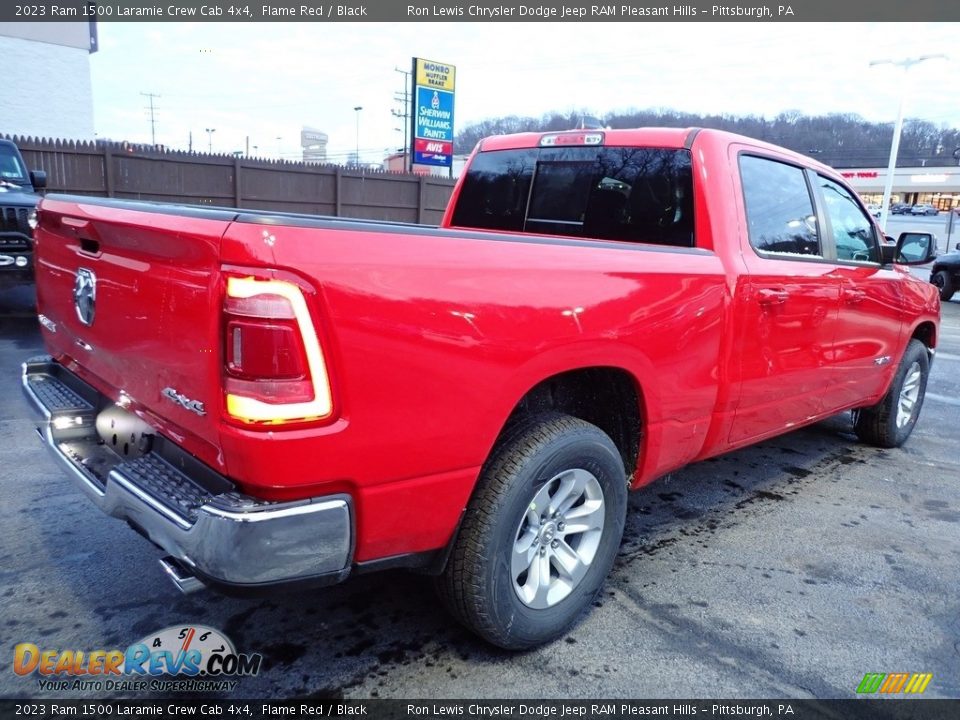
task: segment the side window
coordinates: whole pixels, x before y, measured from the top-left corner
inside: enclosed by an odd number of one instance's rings
[[[754,248],[765,253],[811,256],[822,256],[816,215],[804,172],[801,168],[761,157],[742,155],[740,159],[740,170],[750,242]]]
[[[880,262],[880,251],[872,222],[861,209],[850,191],[834,182],[818,175],[818,183],[822,193],[827,216],[830,222],[838,260],[847,260]]]

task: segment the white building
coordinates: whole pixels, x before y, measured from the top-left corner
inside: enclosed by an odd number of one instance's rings
[[[89,54],[96,51],[96,25],[91,22],[0,22],[0,56],[3,60],[4,96],[0,106],[0,134],[83,140],[94,140],[93,97]]]
[[[960,166],[897,167],[894,173],[891,199],[891,203],[917,204],[921,203],[930,204],[942,211],[960,207]],[[887,175],[887,168],[858,168],[837,170],[867,202],[880,203]]]

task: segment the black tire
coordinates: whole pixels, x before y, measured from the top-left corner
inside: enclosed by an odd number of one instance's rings
[[[864,442],[884,448],[900,447],[909,437],[916,423],[922,408],[929,371],[929,357],[926,346],[918,340],[912,339],[908,344],[887,394],[876,406],[854,410],[854,428],[857,435]],[[900,412],[905,396],[912,387],[916,387],[916,393],[908,411]],[[919,370],[919,376],[914,375]]]
[[[956,286],[952,274],[946,270],[939,270],[932,275],[931,279],[931,283],[935,285],[939,291],[940,301],[945,302],[950,301],[956,291]]]
[[[437,580],[438,593],[454,617],[490,643],[506,649],[519,650],[549,642],[564,634],[593,602],[611,568],[622,538],[627,502],[627,490],[623,459],[611,439],[596,426],[573,417],[553,413],[536,417],[515,426],[497,446],[483,469],[443,575]],[[580,533],[563,533],[563,521],[540,519],[545,496],[561,497],[561,484],[590,476],[597,482],[586,481],[594,493],[590,500],[586,494],[568,509],[570,516],[589,514],[593,522],[602,521],[602,528]],[[576,567],[583,575],[576,581],[560,578],[561,554],[573,549],[579,563],[583,548],[595,552],[590,561]],[[511,569],[515,553],[520,556],[532,552],[528,572],[515,576]],[[550,587],[526,602],[521,597],[528,587]],[[532,602],[549,602],[549,592],[560,598],[546,607],[533,607]],[[517,551],[528,538],[531,550]],[[603,493],[599,506],[596,499],[597,488]],[[549,568],[545,577],[538,568]]]

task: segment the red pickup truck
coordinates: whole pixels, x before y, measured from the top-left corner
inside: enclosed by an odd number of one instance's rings
[[[204,584],[230,591],[341,581],[350,573],[403,566],[438,575],[439,592],[455,616],[490,642],[509,648],[528,647],[560,636],[591,603],[615,559],[624,525],[627,493],[676,468],[853,409],[859,438],[887,448],[903,444],[916,424],[937,339],[939,314],[937,290],[900,266],[931,260],[932,236],[913,232],[886,249],[874,220],[838,173],[803,156],[746,138],[712,130],[644,129],[523,134],[486,139],[475,151],[439,227],[51,195],[40,204],[36,262],[39,318],[48,355],[24,363],[22,387],[44,419],[37,430],[64,468],[103,511],[126,521],[164,551],[163,568],[184,591]]]

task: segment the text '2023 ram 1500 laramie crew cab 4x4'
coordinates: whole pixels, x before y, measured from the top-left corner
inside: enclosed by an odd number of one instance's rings
[[[165,552],[164,568],[181,587],[261,588],[294,581],[335,582],[355,571],[408,566],[437,574],[441,596],[456,617],[491,642],[511,649],[555,639],[589,606],[615,559],[625,521],[626,493],[676,468],[854,409],[856,432],[866,441],[891,448],[905,441],[918,417],[938,332],[939,304],[935,289],[893,262],[926,262],[933,252],[929,235],[913,234],[884,250],[879,230],[852,190],[830,168],[780,148],[713,130],[643,129],[523,134],[490,138],[478,144],[439,227],[55,196],[43,200],[37,239],[38,306],[47,355],[24,363],[23,389],[45,418],[38,430],[63,466],[102,510],[131,524]]]

